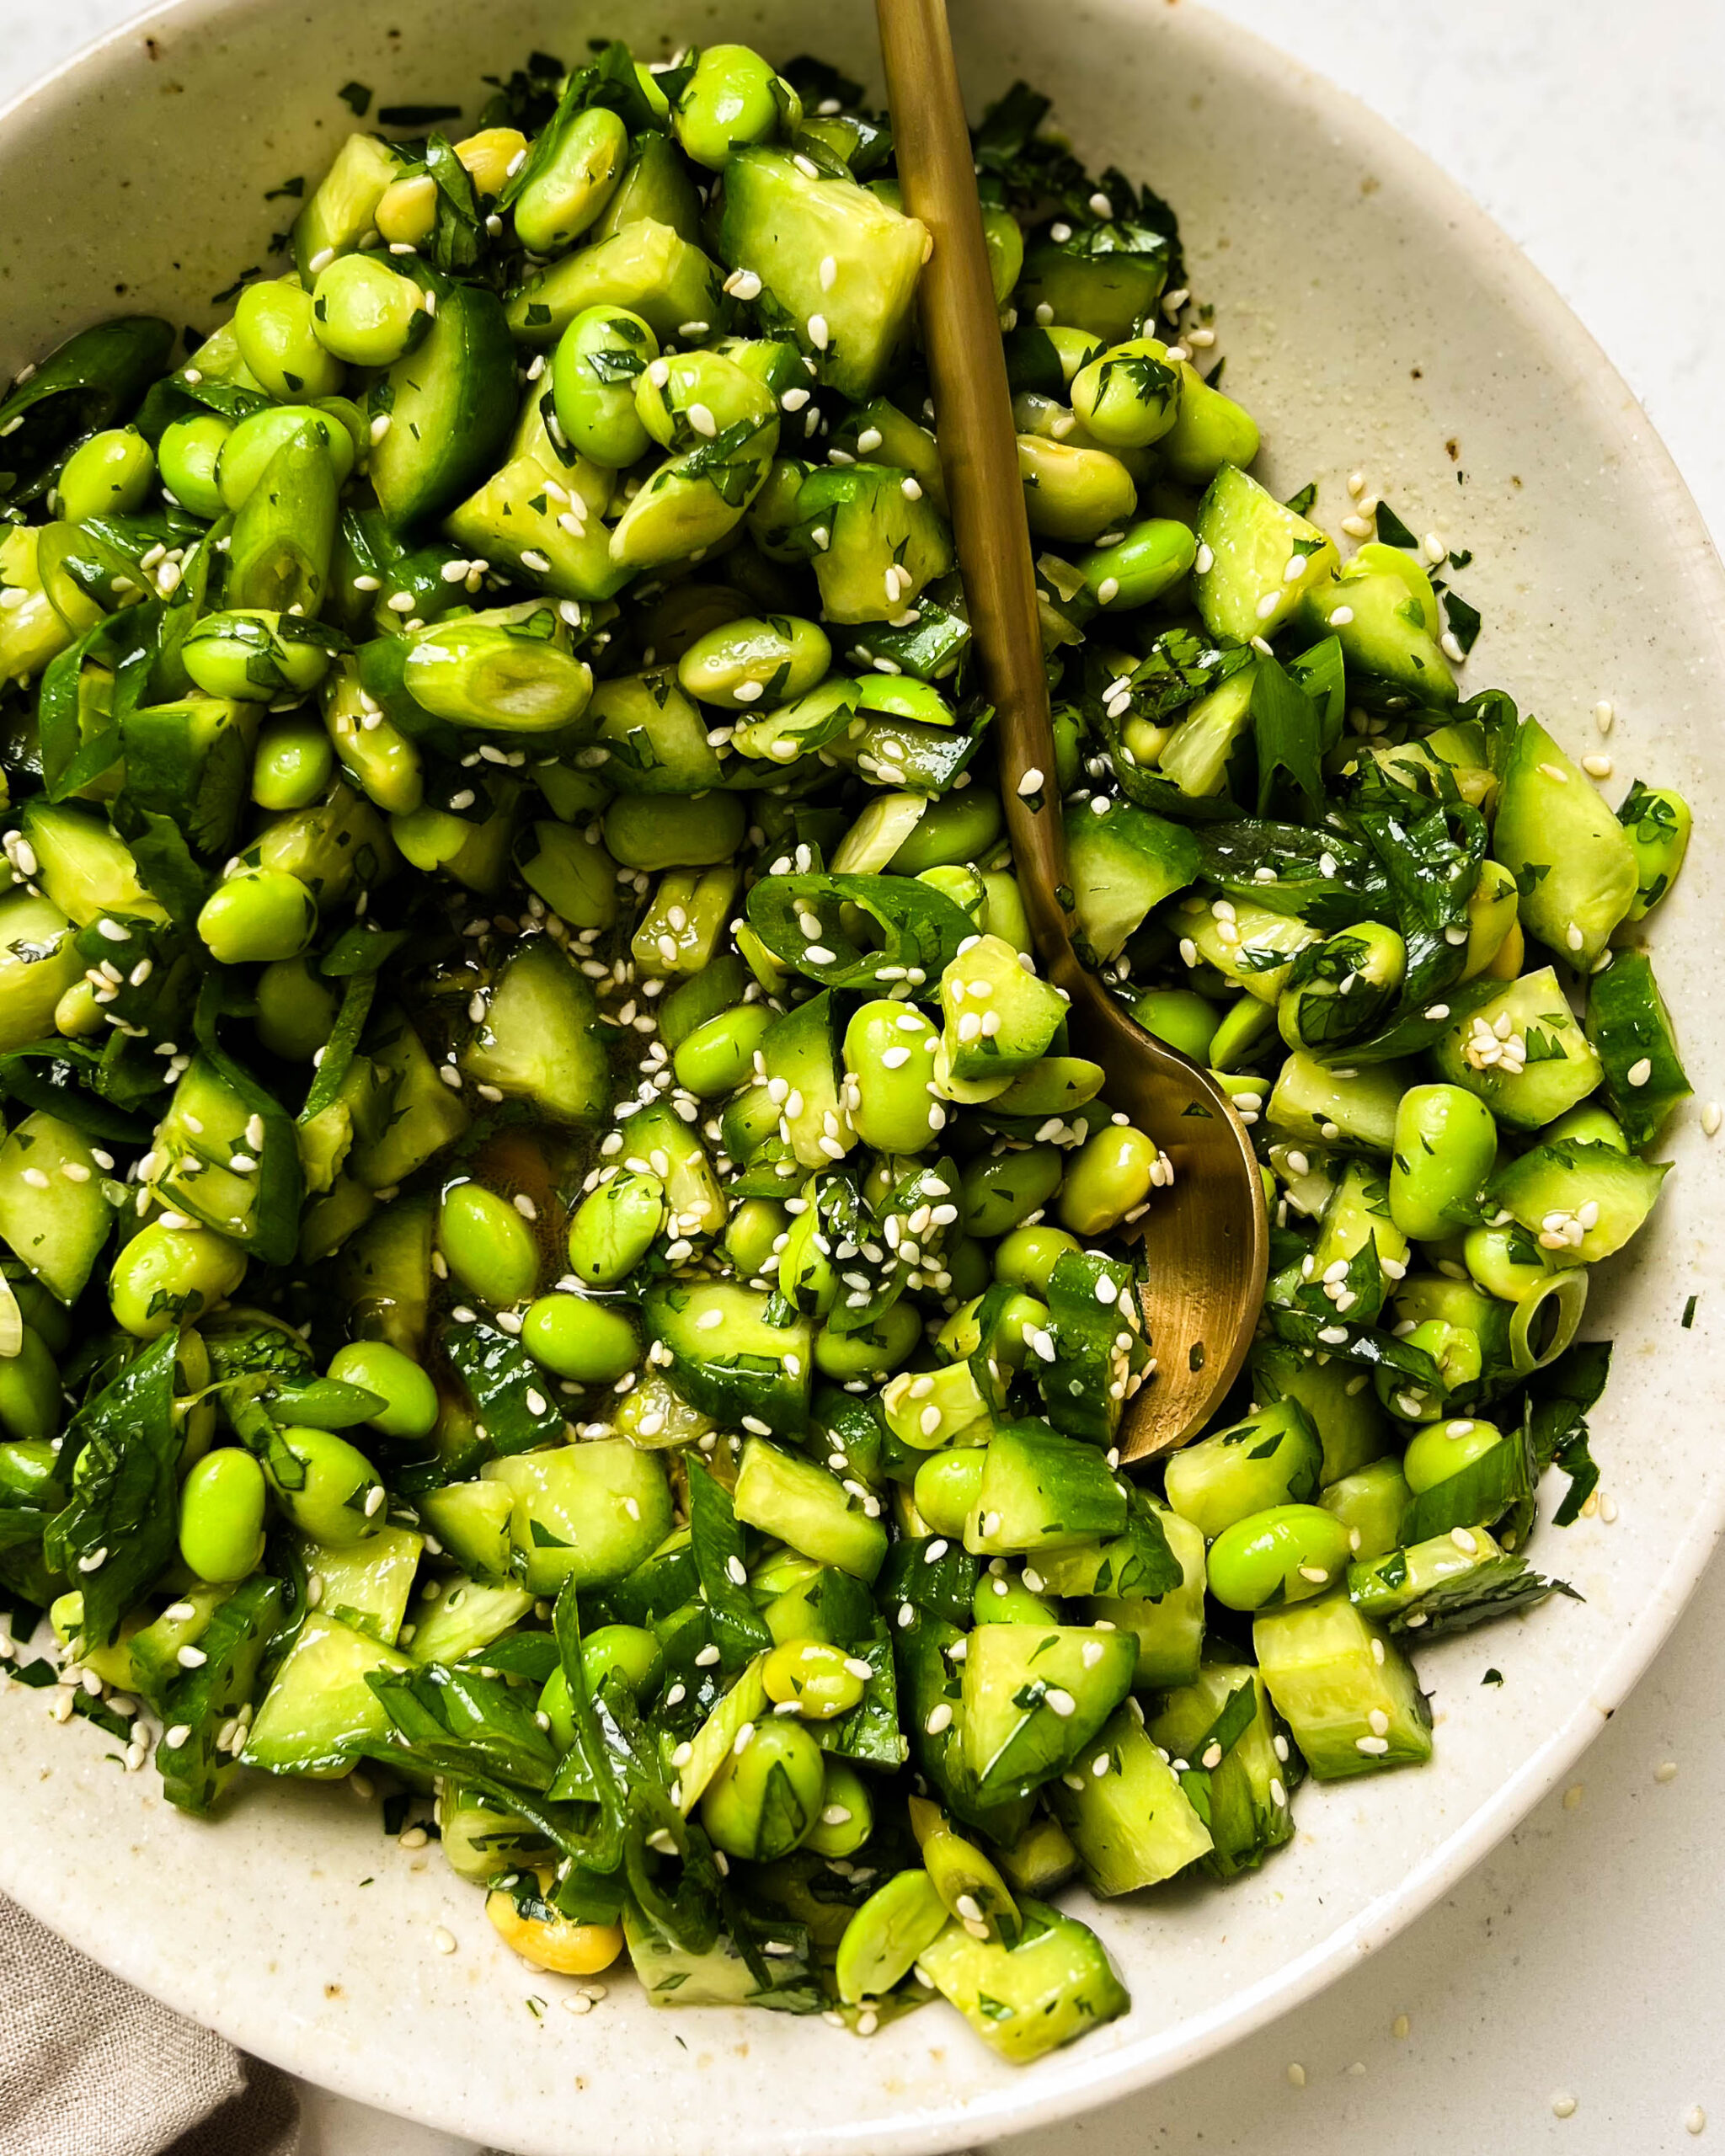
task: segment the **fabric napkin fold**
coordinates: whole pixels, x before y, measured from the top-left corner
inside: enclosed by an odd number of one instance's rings
[[[302,2148],[298,2098],[288,2075],[241,2053],[222,2038],[174,2013],[93,1964],[10,1902],[0,1903],[0,2156],[298,2156]]]

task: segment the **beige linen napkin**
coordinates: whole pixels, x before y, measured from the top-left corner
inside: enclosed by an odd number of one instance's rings
[[[301,2146],[298,2101],[291,2080],[278,2070],[243,2056],[222,2039],[173,2013],[93,1964],[9,1902],[0,1901],[0,2156],[296,2156]]]

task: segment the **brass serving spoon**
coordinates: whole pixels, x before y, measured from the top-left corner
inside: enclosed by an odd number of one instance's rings
[[[1108,1099],[1155,1140],[1175,1171],[1172,1187],[1156,1190],[1143,1221],[1149,1272],[1141,1301],[1156,1369],[1126,1408],[1119,1440],[1128,1461],[1179,1447],[1199,1430],[1242,1367],[1262,1303],[1268,1261],[1268,1226],[1261,1179],[1247,1133],[1222,1088],[1204,1070],[1145,1032],[1077,959],[1057,893],[1069,881],[1032,557],[998,318],[987,260],[972,154],[944,0],[876,0],[904,205],[932,232],[934,247],[920,285],[922,328],[955,540],[984,686],[994,707],[1001,783],[1018,880],[1044,974],[1069,995],[1072,1045],[1105,1070]]]

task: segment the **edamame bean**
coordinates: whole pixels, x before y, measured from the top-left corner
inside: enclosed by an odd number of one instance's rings
[[[887,863],[889,873],[915,877],[938,865],[974,863],[985,858],[999,840],[1003,825],[1003,813],[994,788],[975,787],[932,798],[917,823]]]
[[[1210,1591],[1225,1607],[1245,1613],[1270,1605],[1297,1603],[1326,1592],[1345,1572],[1351,1556],[1349,1532],[1339,1518],[1314,1503],[1272,1507],[1228,1526],[1210,1546],[1207,1561]]]
[[[1045,1303],[1034,1295],[1015,1291],[993,1313],[991,1351],[1004,1368],[1020,1369],[1029,1350],[1030,1336],[1046,1328],[1050,1314]],[[984,1343],[979,1318],[984,1299],[980,1295],[962,1304],[941,1328],[937,1338],[943,1353],[954,1360],[964,1359]]]
[[[1017,1904],[998,1869],[973,1841],[953,1829],[935,1805],[912,1797],[909,1801],[913,1828],[920,1842],[925,1866],[953,1917],[968,1927],[983,1927],[991,1940],[1017,1937],[1018,1924]]]
[[[1036,1145],[1021,1150],[973,1161],[962,1171],[960,1188],[964,1228],[970,1235],[987,1239],[1001,1236],[1049,1203],[1060,1186],[1064,1156],[1053,1145]]]
[[[209,614],[194,624],[180,647],[182,662],[195,684],[209,695],[241,702],[268,702],[287,693],[302,694],[316,686],[328,667],[329,654],[320,642],[308,641],[283,624],[288,618],[269,609],[243,609]]]
[[[232,329],[242,360],[266,392],[279,402],[334,395],[340,390],[345,376],[339,360],[318,340],[312,298],[296,277],[248,286],[238,296]]]
[[[1015,1227],[998,1242],[992,1258],[995,1279],[1026,1289],[1037,1296],[1045,1298],[1051,1271],[1061,1256],[1081,1250],[1076,1237],[1051,1224],[1039,1223],[1034,1225]]]
[[[777,1646],[768,1655],[761,1672],[768,1699],[779,1705],[795,1705],[804,1720],[829,1721],[851,1711],[862,1699],[868,1680],[860,1672],[863,1667],[836,1646],[804,1638]]]
[[[1226,395],[1207,385],[1188,361],[1179,362],[1180,388],[1175,424],[1157,444],[1168,478],[1180,485],[1196,488],[1207,487],[1224,462],[1247,467],[1255,459],[1259,446],[1259,431],[1250,414]]]
[[[255,1458],[243,1448],[227,1446],[210,1453],[191,1468],[180,1489],[179,1545],[183,1561],[198,1578],[211,1585],[237,1583],[258,1566],[262,1556],[267,1487],[264,1471]]]
[[[238,511],[260,479],[279,449],[290,440],[309,429],[333,456],[338,487],[350,476],[356,453],[354,436],[340,412],[296,403],[252,413],[232,426],[219,446],[214,474],[222,506]]]
[[[977,1503],[985,1458],[985,1447],[969,1447],[933,1454],[920,1464],[913,1486],[913,1499],[917,1512],[936,1534],[961,1540]]]
[[[413,1441],[430,1437],[438,1421],[439,1406],[435,1385],[423,1368],[401,1349],[382,1340],[356,1340],[339,1348],[328,1364],[328,1376],[377,1394],[387,1404],[368,1418],[371,1426],[390,1438]]]
[[[55,1359],[40,1332],[33,1325],[24,1325],[17,1353],[0,1360],[0,1433],[13,1441],[48,1440],[57,1435],[61,1422],[62,1398],[61,1382]]]
[[[312,293],[312,328],[322,346],[339,360],[365,367],[387,366],[406,352],[430,320],[420,289],[376,254],[354,253],[340,256],[319,273]]]
[[[195,1323],[200,1313],[235,1294],[245,1274],[247,1259],[242,1246],[217,1233],[199,1227],[171,1228],[158,1221],[147,1225],[125,1244],[113,1262],[109,1278],[109,1299],[115,1321],[139,1338],[151,1340],[181,1324]]]
[[[986,915],[986,893],[982,877],[976,869],[967,865],[947,864],[927,870],[916,879],[950,899],[959,910],[968,914],[980,932],[986,932],[984,926]]]
[[[1153,1141],[1132,1126],[1110,1125],[1097,1133],[1081,1148],[1067,1168],[1058,1205],[1059,1217],[1067,1228],[1085,1240],[1113,1228],[1149,1197],[1160,1155]]]
[[[523,881],[564,921],[577,928],[609,928],[617,916],[617,865],[602,846],[589,842],[586,834],[560,823],[536,822],[517,843],[515,858]]]
[[[1430,1356],[1439,1371],[1439,1389],[1435,1391],[1417,1380],[1387,1369],[1379,1369],[1375,1380],[1378,1397],[1391,1412],[1404,1421],[1423,1422],[1444,1414],[1453,1393],[1477,1383],[1484,1364],[1480,1335],[1470,1326],[1434,1317],[1417,1323],[1406,1337],[1409,1346]]]
[[[216,886],[196,916],[198,933],[218,963],[234,964],[291,959],[307,949],[316,936],[318,918],[317,901],[300,879],[279,871],[247,871]]]
[[[211,411],[180,419],[170,425],[161,436],[157,451],[162,484],[175,501],[200,517],[211,520],[222,515],[227,506],[216,483],[216,468],[222,449],[233,428],[233,424]]]
[[[1109,349],[1082,368],[1070,385],[1072,409],[1097,441],[1108,447],[1144,448],[1167,435],[1178,421],[1180,398],[1180,378],[1177,364],[1168,361],[1167,346],[1156,339],[1138,338]]]
[[[866,1781],[848,1763],[830,1753],[826,1755],[821,1808],[818,1822],[804,1838],[803,1848],[827,1859],[846,1857],[862,1847],[873,1831],[873,1801]]]
[[[620,794],[606,808],[602,823],[605,845],[622,866],[656,872],[670,867],[697,867],[730,861],[740,844],[748,819],[742,799],[731,793],[716,792],[697,797]]]
[[[1077,563],[1091,595],[1105,608],[1128,610],[1149,605],[1180,582],[1190,572],[1196,557],[1196,536],[1184,523],[1161,517],[1138,522],[1114,543],[1089,550]]]
[[[580,1384],[611,1384],[638,1365],[642,1353],[638,1330],[627,1305],[600,1301],[563,1292],[541,1296],[525,1313],[521,1336],[522,1345],[535,1360],[561,1379]]]
[[[340,1435],[309,1426],[291,1426],[280,1430],[279,1442],[263,1460],[264,1470],[275,1499],[295,1526],[315,1540],[332,1548],[348,1547],[374,1534],[385,1522],[386,1492],[372,1465],[355,1446]]]
[[[1028,518],[1033,532],[1055,541],[1090,545],[1105,531],[1127,524],[1135,509],[1138,493],[1130,473],[1118,458],[1101,449],[1085,448],[1033,435],[1021,434],[1017,437],[1019,467],[1023,483]]]
[[[919,723],[949,728],[954,725],[957,718],[951,702],[932,685],[911,676],[870,675],[857,685],[857,708],[903,718]]]
[[[270,963],[259,977],[255,992],[257,1011],[254,1022],[260,1041],[270,1053],[289,1061],[307,1061],[328,1041],[339,1006],[339,994],[302,957]]]
[[[659,343],[651,328],[641,317],[622,307],[595,306],[577,313],[558,343],[551,370],[554,410],[570,447],[604,469],[621,470],[644,456],[651,439],[636,407],[636,385],[645,367],[659,356]]]
[[[495,1888],[488,1894],[485,1904],[487,1917],[505,1945],[528,1963],[547,1972],[576,1976],[595,1976],[613,1965],[622,1950],[625,1937],[621,1924],[593,1924],[558,1916],[533,1917],[521,1915],[510,1892]],[[553,1892],[549,1872],[542,1876],[541,1895]]]
[[[539,1271],[539,1246],[525,1218],[506,1199],[476,1182],[463,1182],[446,1189],[441,1202],[437,1231],[439,1246],[456,1278],[492,1307],[508,1307],[531,1294]]]
[[[612,1285],[625,1278],[648,1252],[663,1223],[665,1209],[663,1183],[654,1175],[625,1171],[588,1195],[574,1214],[569,1228],[569,1251],[573,1271],[590,1285]]]
[[[594,105],[576,115],[556,141],[550,157],[530,176],[513,206],[515,235],[531,253],[547,255],[563,249],[600,216],[620,179],[628,150],[628,133],[621,119],[608,108]]]
[[[1503,1431],[1489,1422],[1463,1417],[1431,1422],[1418,1431],[1410,1441],[1402,1459],[1402,1472],[1411,1491],[1417,1496],[1448,1481],[1503,1442]]]
[[[436,224],[438,191],[435,179],[428,173],[418,173],[392,181],[378,200],[374,220],[380,236],[387,243],[417,247],[432,236]]]
[[[476,191],[483,197],[499,197],[530,147],[527,138],[520,130],[508,126],[493,126],[481,130],[454,144],[456,155],[472,178]]]
[[[979,1625],[1001,1623],[1044,1624],[1058,1622],[1055,1603],[1032,1589],[1020,1574],[987,1572],[979,1579],[973,1595],[972,1621]]]
[[[252,798],[257,805],[270,812],[301,808],[321,800],[334,769],[334,752],[326,728],[319,718],[308,713],[293,713],[268,723],[260,732],[253,764]]]
[[[656,1689],[664,1673],[664,1654],[658,1639],[653,1631],[635,1625],[617,1623],[600,1626],[584,1636],[581,1645],[582,1669],[589,1688],[595,1693],[612,1670],[620,1672],[634,1697]]]
[[[854,2006],[885,1995],[900,1983],[951,1921],[949,1911],[927,1871],[917,1868],[895,1873],[855,1912],[839,1944],[835,1965],[835,1979],[841,2000]]]
[[[772,392],[755,375],[717,352],[700,350],[651,360],[636,381],[634,394],[638,416],[653,440],[676,453],[696,449],[745,420],[766,423],[778,410]]]
[[[766,1863],[789,1854],[819,1820],[825,1781],[823,1753],[812,1735],[792,1721],[777,1719],[758,1723],[738,1742],[702,1797],[701,1822],[714,1844],[734,1858]]]
[[[740,1276],[748,1279],[764,1274],[772,1263],[777,1239],[788,1232],[792,1217],[777,1200],[751,1197],[742,1200],[732,1208],[724,1238],[724,1253]]]
[[[985,897],[983,925],[985,931],[1011,944],[1022,955],[1033,955],[1034,947],[1019,886],[1011,873],[985,870],[982,878]]]
[[[816,622],[799,617],[781,616],[764,618],[744,617],[708,632],[689,646],[677,663],[677,679],[686,692],[702,702],[732,711],[781,703],[806,693],[825,676],[832,657],[830,639]]]
[[[729,1094],[747,1081],[754,1068],[754,1058],[773,1022],[773,1015],[764,1004],[743,1004],[721,1013],[697,1027],[678,1045],[672,1059],[677,1084],[704,1100]]]
[[[80,445],[66,461],[56,483],[57,513],[63,520],[76,525],[92,516],[134,514],[145,504],[156,471],[156,460],[149,445],[134,428],[99,431]]]
[[[1454,1085],[1434,1083],[1414,1086],[1403,1094],[1397,1112],[1388,1187],[1391,1217],[1402,1234],[1418,1241],[1439,1241],[1477,1219],[1479,1197],[1495,1159],[1498,1139],[1494,1118],[1477,1096]]]
[[[759,54],[740,44],[720,44],[704,48],[671,113],[673,130],[686,157],[715,171],[721,170],[735,148],[773,139],[782,131],[792,134],[801,115],[801,102]]]
[[[901,1300],[890,1305],[871,1326],[844,1333],[824,1326],[815,1336],[812,1350],[816,1369],[837,1384],[861,1379],[873,1382],[883,1380],[902,1365],[922,1341],[922,1325],[915,1305]]]
[[[1146,990],[1131,1001],[1132,1015],[1145,1030],[1201,1065],[1209,1064],[1211,1046],[1221,1019],[1215,1006],[1192,990],[1181,989]]]
[[[848,1022],[844,1039],[844,1065],[853,1079],[852,1124],[861,1142],[884,1153],[914,1153],[927,1147],[943,1123],[946,1110],[928,1090],[939,1036],[921,1010],[904,1001],[876,998],[860,1006]]]

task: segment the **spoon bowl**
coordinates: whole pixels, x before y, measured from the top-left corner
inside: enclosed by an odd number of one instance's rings
[[[1154,1362],[1151,1376],[1127,1405],[1118,1437],[1122,1460],[1136,1460],[1178,1447],[1197,1434],[1235,1380],[1252,1337],[1268,1273],[1268,1225],[1262,1179],[1244,1124],[1216,1080],[1137,1025],[1077,958],[1061,897],[1069,880],[1033,567],[1006,371],[968,131],[944,0],[876,0],[882,48],[905,206],[930,230],[934,245],[920,286],[922,327],[953,530],[982,679],[991,702],[1008,833],[1033,940],[1045,974],[1068,996],[1073,1047],[1104,1070],[1108,1100],[1155,1141],[1172,1173],[1140,1221],[1148,1269],[1140,1298]]]

